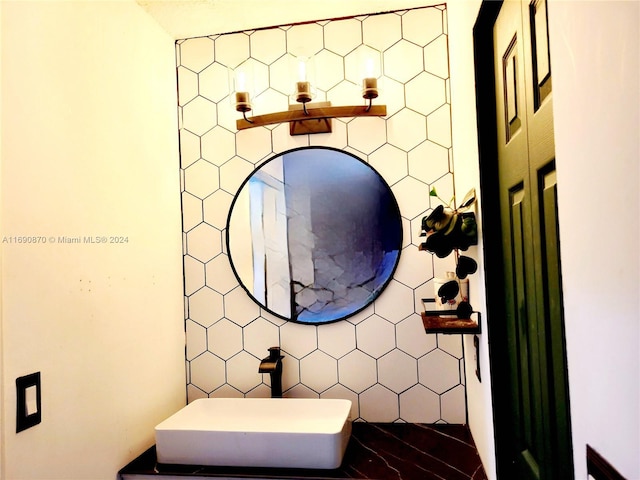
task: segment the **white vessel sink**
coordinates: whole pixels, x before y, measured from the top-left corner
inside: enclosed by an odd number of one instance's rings
[[[157,457],[158,463],[196,465],[334,469],[340,466],[351,432],[351,400],[337,399],[240,398],[205,398],[194,401],[155,427]]]

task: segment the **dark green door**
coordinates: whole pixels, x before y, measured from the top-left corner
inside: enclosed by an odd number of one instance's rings
[[[508,447],[502,451],[508,453],[510,469],[514,479],[572,479],[573,475],[563,318],[557,211],[557,188],[554,147],[551,76],[548,48],[546,0],[504,1],[493,29],[497,132],[498,178],[503,260],[505,329],[507,342],[509,411],[503,413],[510,416]]]

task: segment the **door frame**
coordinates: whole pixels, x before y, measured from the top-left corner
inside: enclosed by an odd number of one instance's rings
[[[497,478],[506,478],[511,468],[509,456],[510,428],[511,419],[504,413],[510,411],[509,368],[509,355],[507,330],[504,326],[505,310],[501,244],[502,232],[500,214],[498,179],[498,162],[494,60],[493,27],[503,4],[503,0],[482,0],[478,15],[473,30],[477,120],[481,204],[483,205],[482,226],[484,264],[493,268],[485,268],[486,303],[489,358],[491,374],[492,408],[493,418]]]

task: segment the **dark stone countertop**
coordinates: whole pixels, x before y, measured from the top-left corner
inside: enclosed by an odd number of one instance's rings
[[[156,464],[155,445],[120,471],[120,477],[144,475],[159,477],[168,476],[188,476],[256,479],[309,480],[334,479],[421,480],[439,479],[452,480],[486,480],[486,476],[469,430],[465,425],[389,424],[355,422],[352,426],[352,434],[341,466],[336,470],[224,467],[169,465]]]

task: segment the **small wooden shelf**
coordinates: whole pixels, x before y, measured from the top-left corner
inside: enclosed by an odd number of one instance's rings
[[[448,314],[444,311],[426,311],[421,313],[423,323],[426,333],[463,334],[477,334],[481,333],[480,320],[480,312],[472,312],[472,319],[460,319],[450,313]]]

